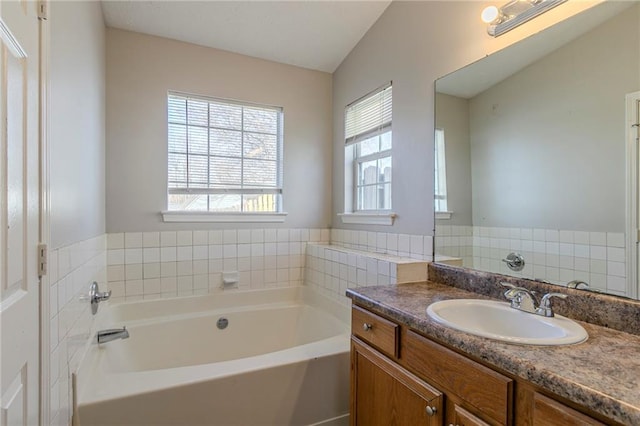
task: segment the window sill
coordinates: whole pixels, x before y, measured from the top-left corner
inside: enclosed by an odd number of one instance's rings
[[[453,212],[449,211],[446,211],[442,212],[435,212],[435,219],[438,220],[447,220],[451,219]]]
[[[252,223],[283,223],[288,213],[226,213],[204,212],[174,211],[162,211],[163,222],[221,222]]]
[[[376,225],[381,225],[388,226],[393,225],[394,220],[398,216],[394,213],[339,213],[338,215],[341,219],[343,224],[353,224]]]

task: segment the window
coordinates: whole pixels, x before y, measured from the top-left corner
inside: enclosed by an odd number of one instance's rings
[[[392,206],[391,197],[392,171],[392,88],[390,83],[346,107],[345,113],[345,140],[347,153],[346,157],[352,159],[353,187],[349,188],[353,193],[353,212],[364,212],[390,211]]]
[[[447,193],[446,174],[445,151],[445,144],[444,129],[436,129],[435,134],[435,212],[447,212]]]
[[[197,211],[246,213],[253,212],[282,212],[283,126],[283,113],[281,108],[240,103],[227,100],[180,94],[169,92],[168,97],[168,211]]]

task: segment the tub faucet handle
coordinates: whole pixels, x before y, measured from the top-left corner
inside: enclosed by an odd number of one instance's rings
[[[112,292],[111,290],[104,292],[99,291],[98,283],[95,281],[91,284],[90,291],[90,301],[92,314],[95,315],[97,312],[99,303],[110,299]]]

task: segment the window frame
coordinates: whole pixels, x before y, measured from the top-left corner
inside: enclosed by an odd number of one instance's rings
[[[392,211],[391,207],[387,209],[361,209],[357,207],[360,205],[359,200],[359,189],[365,187],[377,187],[381,185],[388,185],[390,189],[394,178],[392,178],[387,182],[382,183],[378,181],[372,184],[360,184],[359,179],[360,164],[370,161],[388,158],[393,162],[392,150],[393,152],[393,145],[389,149],[362,156],[359,155],[361,141],[352,145],[353,149],[353,159],[352,163],[353,171],[353,212],[362,214],[373,213],[388,213]],[[380,139],[386,132],[376,135]],[[393,165],[391,169],[391,174],[393,174]],[[387,132],[391,132],[390,126]],[[381,143],[380,140],[378,140],[379,147]]]
[[[434,210],[436,219],[450,219],[453,212],[448,210],[449,205],[447,179],[446,172],[446,147],[445,128],[436,127],[434,134]],[[444,189],[443,194],[436,188],[441,185]],[[441,204],[444,204],[443,209],[439,209]],[[440,143],[442,145],[439,150]]]
[[[283,222],[287,214],[284,210],[283,186],[284,182],[284,108],[278,106],[261,104],[224,98],[174,91],[167,91],[166,100],[167,114],[166,118],[167,134],[166,187],[167,193],[166,210],[161,212],[164,222]],[[209,109],[211,103],[269,110],[277,112],[276,149],[276,159],[260,161],[274,161],[276,168],[276,185],[272,187],[248,186],[244,183],[244,174],[242,173],[244,162],[247,158],[244,151],[245,133],[261,133],[246,131],[244,123],[244,114],[241,115],[242,119],[240,129],[235,131],[240,132],[240,156],[235,158],[240,159],[241,166],[240,181],[236,184],[229,184],[225,187],[213,188],[189,188],[189,177],[187,168],[187,187],[177,188],[170,186],[170,165],[169,128],[171,124],[184,125],[186,130],[191,126],[207,129],[207,153],[202,155],[206,157],[208,164],[213,157],[226,157],[211,154],[210,130],[213,129],[230,130],[211,125]],[[170,210],[169,199],[170,194],[206,194],[210,195],[223,194],[241,195],[240,211],[210,211],[210,198],[207,196],[207,210]],[[188,116],[185,117],[185,123],[176,123],[171,121],[169,115],[169,108],[171,97],[185,98],[185,101],[195,100],[207,103],[207,125],[197,125],[189,124]],[[256,211],[244,210],[244,195],[275,194],[275,211]],[[212,186],[212,176],[208,172],[206,185]],[[189,156],[188,147],[186,152],[178,154]]]
[[[393,204],[392,198],[393,194],[393,164],[391,168],[391,176],[388,182],[376,182],[375,184],[361,185],[358,179],[360,165],[366,161],[388,158],[393,162],[392,99],[392,81],[368,93],[347,105],[344,110],[345,170],[345,203],[344,207],[345,213],[339,213],[343,223],[382,225],[392,225],[396,215],[392,212]],[[359,209],[359,206],[364,204],[359,203],[359,189],[365,186],[379,186],[387,184],[391,192],[389,208],[381,209]],[[389,132],[391,143],[391,148],[363,156],[359,156],[359,144],[375,136],[378,137],[378,149],[380,149],[381,137]],[[381,97],[377,106],[373,107],[378,109],[380,116],[380,120],[372,120],[366,106],[376,95]],[[362,120],[368,125],[363,125],[357,121]],[[357,110],[359,104],[363,106]]]

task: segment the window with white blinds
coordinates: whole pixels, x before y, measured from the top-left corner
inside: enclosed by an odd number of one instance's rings
[[[170,92],[168,96],[168,211],[257,212],[282,212],[283,152],[283,108],[239,103],[234,101],[182,94]]]
[[[354,187],[346,189],[353,191],[353,198],[354,212],[391,211],[392,145],[392,88],[389,84],[351,104],[345,109],[345,142],[347,150],[353,150],[351,154],[345,157],[353,159]]]
[[[391,129],[392,119],[392,85],[388,84],[372,93],[367,95],[347,106],[345,113],[345,143],[349,145],[375,136],[387,132]]]

